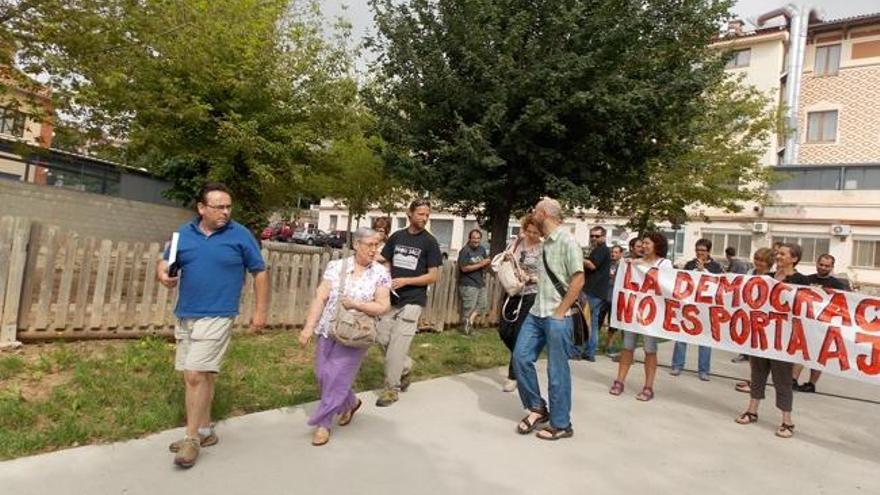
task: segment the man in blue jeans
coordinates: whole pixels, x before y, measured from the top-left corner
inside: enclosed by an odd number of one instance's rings
[[[708,239],[703,238],[696,241],[695,245],[696,257],[685,264],[684,269],[692,271],[703,271],[715,274],[720,274],[724,272],[723,267],[717,262],[711,258],[712,241]],[[698,369],[699,379],[703,381],[709,381],[709,377],[711,361],[711,347],[705,346],[699,346]],[[678,376],[684,367],[686,358],[687,346],[686,342],[676,342],[674,347],[671,375]]]
[[[591,318],[589,339],[582,354],[583,359],[594,363],[602,320],[609,305],[609,296],[611,257],[611,252],[606,243],[606,229],[601,226],[595,226],[590,231],[590,239],[591,251],[588,257],[584,262],[584,266],[587,276],[583,290],[585,294],[590,308]]]
[[[571,381],[569,359],[575,352],[572,336],[572,322],[571,309],[584,283],[582,252],[570,233],[559,228],[562,216],[560,204],[555,200],[546,197],[536,205],[533,215],[545,238],[542,260],[539,266],[538,292],[533,305],[520,330],[513,356],[514,371],[517,377],[518,390],[523,406],[530,412],[517,426],[518,433],[527,434],[535,430],[539,424],[549,421],[550,425],[537,432],[538,439],[553,440],[571,437],[574,431],[570,420],[571,398]],[[534,364],[546,345],[548,361],[549,405],[542,397]]]

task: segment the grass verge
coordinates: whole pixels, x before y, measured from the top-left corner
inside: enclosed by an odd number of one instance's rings
[[[139,341],[59,343],[28,346],[16,353],[0,354],[0,459],[7,459],[81,445],[127,439],[183,425],[184,417],[182,379],[173,369],[174,346],[164,340],[144,339]],[[274,332],[258,336],[236,335],[225,360],[215,394],[213,417],[219,419],[316,400],[318,395],[312,369],[314,345],[302,350],[296,342],[296,332]],[[494,330],[484,330],[468,338],[454,331],[437,334],[418,334],[409,352],[415,361],[414,380],[422,380],[506,365],[509,355]],[[383,380],[382,358],[378,348],[374,347],[368,353],[354,387],[359,391],[380,388]]]

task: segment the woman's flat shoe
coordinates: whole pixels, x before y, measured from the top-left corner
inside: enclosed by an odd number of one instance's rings
[[[330,438],[330,430],[319,426],[315,431],[313,435],[312,444],[314,446],[320,446],[324,445],[328,443]]]
[[[339,419],[338,424],[340,426],[346,426],[351,423],[352,419],[353,419],[354,415],[362,405],[362,401],[358,398],[358,402],[348,411],[342,414]]]

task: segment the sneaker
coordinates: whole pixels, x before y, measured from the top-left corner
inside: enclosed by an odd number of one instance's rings
[[[219,438],[213,430],[208,436],[203,437],[199,434],[200,440],[200,447],[209,447],[214,445],[219,442]],[[174,442],[169,445],[169,451],[173,453],[177,453],[186,439],[185,438]]]
[[[815,385],[811,382],[805,382],[805,383],[797,387],[796,390],[800,392],[811,393],[815,393],[816,391]]]
[[[682,370],[681,368],[673,367],[669,373],[670,375],[674,376],[678,376],[681,374]]]
[[[401,392],[406,392],[411,384],[412,380],[411,371],[408,371],[401,375],[400,384],[400,388],[399,386]]]
[[[397,390],[389,389],[385,389],[380,395],[376,402],[376,406],[381,407],[387,407],[393,405],[393,403],[397,402],[399,398]]]
[[[583,359],[589,362],[595,362],[596,360],[596,359],[594,355],[585,355],[584,354]]]
[[[508,379],[505,383],[502,388],[503,392],[512,392],[516,390],[517,390],[517,381]]]
[[[732,364],[733,363],[737,363],[746,362],[749,360],[749,356],[745,354],[739,354],[739,355],[731,359]]]
[[[700,372],[698,376],[701,381],[710,381],[710,379],[709,374],[704,372]]]
[[[187,469],[192,467],[195,463],[198,457],[200,449],[200,442],[198,438],[187,437],[184,438],[179,446],[179,450],[175,456],[173,463],[180,467]]]
[[[472,333],[472,328],[470,320],[465,320],[465,322],[463,326],[463,332],[465,336],[470,336]]]

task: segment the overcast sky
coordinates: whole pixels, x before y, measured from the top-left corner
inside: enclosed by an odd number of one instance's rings
[[[341,15],[352,21],[355,38],[359,39],[372,29],[372,15],[366,0],[323,0],[322,4],[326,15],[333,17]],[[814,0],[810,2],[793,2],[811,5],[820,9],[824,12],[824,19],[832,19],[868,13],[880,12],[880,0]],[[781,0],[738,0],[734,10],[737,15],[746,19],[753,19],[766,12],[790,2]],[[343,6],[348,6],[344,11]]]

